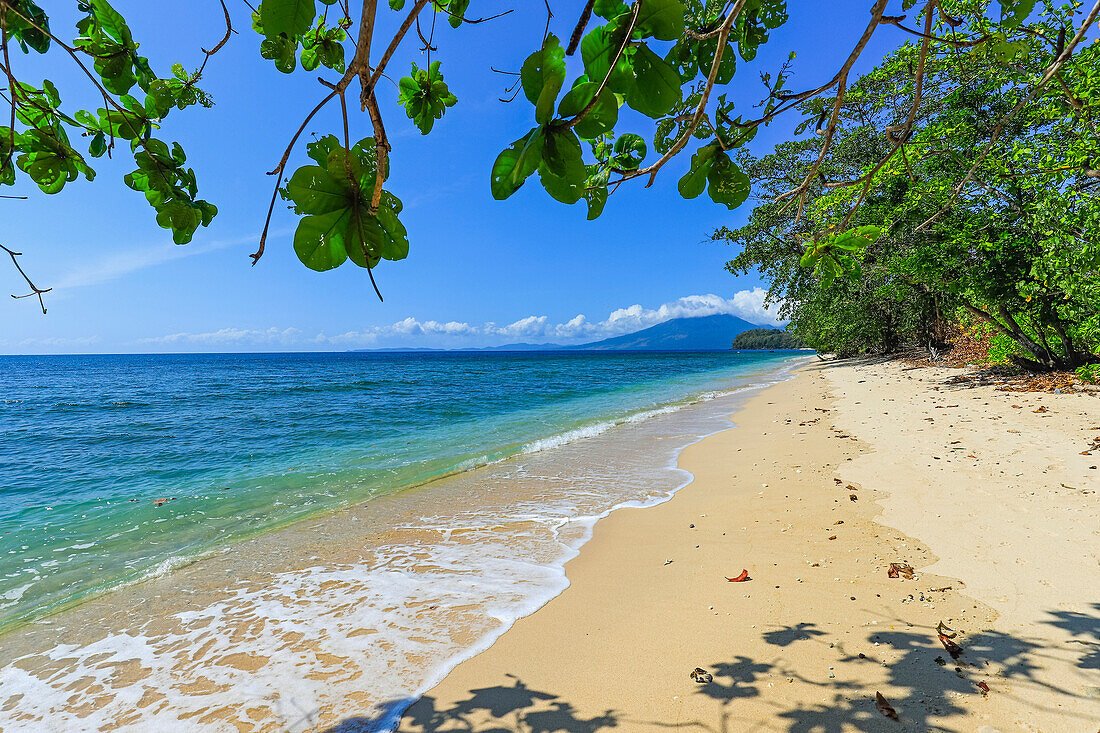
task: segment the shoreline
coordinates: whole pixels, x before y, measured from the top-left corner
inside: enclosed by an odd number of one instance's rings
[[[191,565],[205,561],[230,549],[262,539],[266,535],[293,530],[297,527],[328,519],[376,500],[395,496],[405,492],[419,492],[439,482],[539,452],[553,449],[621,427],[707,401],[713,396],[713,392],[706,391],[688,396],[682,396],[651,406],[635,408],[619,415],[604,415],[589,419],[581,424],[515,444],[497,446],[492,450],[454,461],[452,465],[379,493],[359,497],[339,505],[319,506],[306,513],[285,518],[230,538],[225,542],[206,546],[188,554],[166,556],[158,563],[142,569],[133,575],[105,580],[100,586],[87,589],[72,597],[50,602],[44,610],[36,609],[26,614],[0,620],[0,639],[114,593],[154,580]],[[769,375],[777,373],[787,374],[791,371],[789,361],[803,357],[792,353],[785,359],[776,361],[764,372]],[[187,500],[207,500],[214,494],[214,489],[206,488],[197,493],[185,494],[178,497]],[[721,394],[736,394],[745,388],[739,387]]]
[[[398,693],[406,698],[435,664],[488,647],[514,618],[527,615],[565,587],[563,564],[588,537],[596,520],[623,505],[648,505],[683,488],[691,479],[674,464],[684,441],[731,427],[725,416],[752,391],[785,377],[793,365],[785,360],[733,377],[732,388],[705,394],[653,419],[626,422],[599,434],[461,473],[253,538],[171,572],[94,598],[9,636],[0,664],[0,727],[45,723],[46,729],[136,729],[140,725],[236,726],[243,730],[319,730],[358,710],[369,710]]]
[[[442,682],[410,706],[400,722],[400,731],[507,730],[656,730],[670,727],[700,730],[898,730],[875,706],[878,690],[897,709],[903,730],[1050,730],[1052,723],[1091,733],[1100,717],[1100,689],[1089,686],[1090,645],[1100,644],[1100,606],[1086,589],[1100,587],[1095,550],[1076,569],[1077,583],[1051,578],[1059,593],[1053,608],[1012,608],[982,585],[981,577],[1000,572],[999,559],[964,556],[971,547],[952,538],[965,532],[973,510],[936,518],[945,531],[931,533],[920,523],[911,536],[893,526],[934,511],[938,500],[959,502],[959,494],[931,489],[917,505],[904,503],[905,489],[921,485],[932,467],[900,464],[887,436],[926,452],[936,418],[944,369],[903,374],[898,364],[843,364],[804,366],[795,379],[765,389],[731,418],[739,429],[718,432],[682,450],[678,464],[696,478],[668,501],[640,513],[626,508],[598,522],[582,552],[565,565],[570,586],[531,615],[520,619],[486,651],[456,666]],[[1023,395],[976,388],[966,398],[982,401],[989,420],[971,427],[949,425],[945,436],[994,443],[961,472],[954,466],[943,475],[988,483],[1000,437],[986,425],[1017,403],[1051,407],[1035,411],[1036,421],[1067,412],[1057,432],[1030,434],[1008,454],[1056,475],[1091,470],[1067,457],[1065,467],[1053,460],[1100,418],[1089,396]],[[1035,521],[1046,530],[1067,509],[1084,513],[1068,546],[1089,555],[1087,520],[1100,516],[1093,493],[1048,495],[1057,508]],[[1018,507],[1006,500],[1007,508],[983,506],[988,532],[1009,526]],[[1026,537],[999,551],[1025,565],[1040,538]],[[942,621],[964,649],[959,661],[949,658],[935,635]],[[915,579],[888,579],[885,566],[897,560],[915,567]],[[876,425],[869,395],[896,415]],[[745,567],[752,580],[740,586],[726,582]],[[699,685],[688,676],[698,666],[711,681]],[[1047,542],[1047,555],[1065,556],[1056,539]],[[377,720],[348,719],[350,731]],[[911,401],[901,405],[907,385],[913,387]],[[1040,597],[1039,586],[1019,592]]]

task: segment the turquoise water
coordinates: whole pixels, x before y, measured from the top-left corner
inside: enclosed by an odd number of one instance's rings
[[[146,576],[180,561],[304,517],[417,485],[437,477],[597,431],[611,424],[727,387],[730,379],[790,358],[791,353],[515,353],[171,355],[0,357],[0,628],[35,617],[93,593]]]

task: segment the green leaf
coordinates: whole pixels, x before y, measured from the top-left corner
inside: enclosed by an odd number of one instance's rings
[[[309,268],[318,271],[325,271],[341,265],[348,257],[344,244],[349,216],[348,208],[321,214],[304,217],[296,229],[293,242],[294,249],[300,260]]]
[[[543,133],[542,152],[542,166],[554,175],[563,178],[572,186],[579,186],[584,183],[584,179],[587,174],[584,167],[584,163],[581,151],[581,143],[571,129],[560,132],[551,130]]]
[[[613,149],[614,155],[611,160],[615,167],[624,170],[636,170],[647,155],[647,147],[644,139],[634,133],[626,133],[616,140]]]
[[[600,26],[588,33],[581,41],[580,48],[585,71],[590,80],[601,84],[606,77],[610,89],[619,94],[627,94],[634,86],[634,73],[630,60],[632,49],[628,49],[618,58],[612,70],[611,63],[622,44],[626,28],[613,28],[609,26]]]
[[[583,119],[573,127],[581,139],[593,139],[614,129],[618,116],[618,103],[613,93],[606,89],[600,96],[596,103]],[[564,118],[574,117],[590,104],[599,86],[597,82],[584,82],[574,86],[562,99],[557,112]]]
[[[102,156],[107,151],[107,146],[103,132],[99,132],[93,137],[89,147],[89,152],[92,156],[97,158]]]
[[[593,7],[593,13],[597,16],[609,20],[617,17],[629,11],[629,7],[621,0],[595,0]]]
[[[399,83],[399,103],[405,107],[407,115],[411,118],[423,134],[429,134],[436,120],[442,117],[447,107],[457,104],[457,97],[449,91],[439,71],[440,61],[433,61],[427,70],[420,69],[413,63],[411,76],[402,78]]]
[[[1025,21],[1032,12],[1038,0],[999,0],[1002,11],[1002,24],[1009,28],[1015,28]]]
[[[312,26],[316,13],[315,0],[263,0],[259,7],[260,21],[268,38],[282,35],[289,39],[305,34]]]
[[[594,220],[601,215],[608,197],[608,190],[607,186],[609,179],[610,169],[603,167],[594,172],[588,179],[585,184],[584,197],[588,204],[587,220]],[[589,167],[590,171],[596,167]]]
[[[50,42],[50,38],[45,31],[49,32],[49,23],[48,18],[42,9],[35,3],[30,0],[16,0],[8,2],[9,8],[0,12],[0,22],[4,27],[9,35],[19,42],[25,53],[28,47],[41,54],[48,52]]]
[[[751,185],[748,176],[729,157],[725,152],[721,151],[717,153],[707,176],[709,184],[708,193],[712,200],[718,203],[726,205],[728,209],[734,209],[741,205],[748,197]]]
[[[340,147],[338,139],[333,135],[328,135],[306,145],[307,155],[314,160],[321,166],[326,167],[329,159],[332,152]]]
[[[297,169],[285,186],[285,197],[295,202],[295,213],[323,214],[347,207],[349,203],[347,187],[341,185],[329,172],[327,167],[313,166],[304,166]]]
[[[499,154],[492,167],[491,176],[491,189],[493,197],[498,200],[507,199],[521,187],[528,177],[538,169],[542,160],[543,134],[541,127],[536,127]]]
[[[470,0],[450,0],[448,17],[448,21],[452,28],[457,28],[462,24],[466,11],[468,8]]]
[[[296,63],[297,42],[281,35],[280,36],[270,37],[261,42],[260,50],[262,58],[273,60],[277,69],[283,73],[290,73],[294,71]]]
[[[652,36],[659,40],[669,41],[679,39],[685,28],[685,5],[679,0],[644,0],[638,15],[636,30],[641,32],[642,36]]]
[[[529,56],[521,67],[521,81],[525,95],[536,108],[535,119],[540,124],[545,124],[552,119],[557,95],[565,81],[566,71],[564,60],[564,50],[555,36],[551,34],[547,38],[542,48]]]
[[[652,52],[645,44],[637,46],[633,59],[633,67],[636,74],[636,82],[632,90],[627,96],[627,104],[634,109],[652,118],[659,118],[667,114],[682,101],[681,78],[679,73],[667,62]]]
[[[702,147],[692,156],[688,172],[678,181],[678,191],[685,199],[692,199],[697,197],[705,190],[709,174],[715,160],[716,155],[719,149],[715,142]]]

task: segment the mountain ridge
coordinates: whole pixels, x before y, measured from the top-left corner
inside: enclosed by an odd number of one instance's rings
[[[730,351],[734,337],[747,330],[773,328],[753,323],[729,314],[711,314],[713,315],[675,318],[631,333],[576,345],[516,343],[487,347],[475,347],[451,349],[419,347],[396,347],[354,350],[358,352],[403,352],[448,351],[477,352],[537,351]]]

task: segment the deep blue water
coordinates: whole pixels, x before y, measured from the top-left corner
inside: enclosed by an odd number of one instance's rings
[[[792,353],[495,353],[160,355],[0,357],[0,626],[24,619],[243,537],[325,510],[415,485],[444,474],[515,454],[538,440],[688,400],[725,387],[739,375],[791,357]]]

